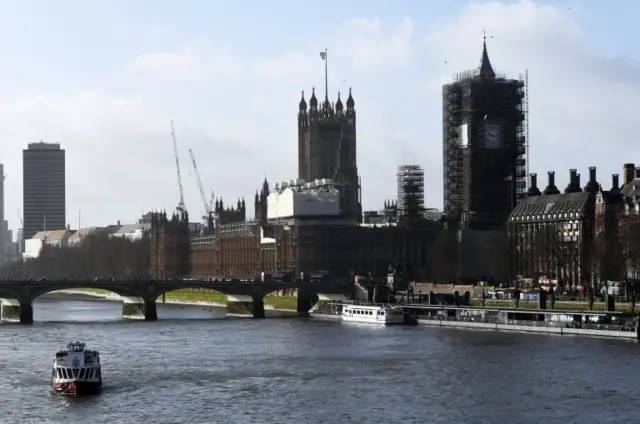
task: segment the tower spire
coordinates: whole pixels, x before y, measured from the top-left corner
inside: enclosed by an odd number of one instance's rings
[[[483,50],[481,59],[480,63],[478,67],[478,75],[482,78],[495,78],[495,73],[492,66],[488,55],[486,41],[487,37],[486,33],[486,29],[483,29]]]

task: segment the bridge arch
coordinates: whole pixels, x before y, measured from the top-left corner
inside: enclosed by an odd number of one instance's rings
[[[81,286],[76,284],[68,287],[53,286],[47,286],[42,283],[42,287],[38,287],[39,283],[29,283],[35,286],[31,288],[29,298],[24,300],[31,303],[41,296],[47,294],[59,292],[64,292],[68,290],[72,290],[80,292],[84,290],[98,290],[119,295],[124,297],[144,299],[147,296],[140,290],[123,285],[114,287],[113,286],[105,287],[99,284],[94,284],[88,283]],[[87,294],[91,294],[91,292],[87,292]]]
[[[228,297],[231,293],[227,290],[221,287],[213,287],[209,284],[196,282],[188,283],[166,287],[159,286],[155,290],[154,300],[159,301],[168,295],[172,298],[175,298],[170,300],[184,301],[187,303],[190,301],[202,301],[215,303],[219,302],[224,303],[228,302]],[[206,296],[206,300],[202,298]]]

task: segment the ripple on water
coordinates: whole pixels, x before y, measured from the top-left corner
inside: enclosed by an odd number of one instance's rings
[[[160,308],[160,321],[153,323],[120,320],[121,305],[113,302],[90,302],[90,309],[74,301],[36,302],[36,324],[30,327],[0,325],[0,403],[3,411],[12,411],[12,421],[28,423],[240,423],[331,423],[460,423],[592,423],[635,422],[637,401],[636,374],[640,361],[636,344],[599,340],[485,332],[471,332],[419,327],[383,328],[301,320],[218,319],[202,308]],[[70,399],[52,394],[48,385],[52,354],[73,338],[101,351],[105,382],[102,396]]]

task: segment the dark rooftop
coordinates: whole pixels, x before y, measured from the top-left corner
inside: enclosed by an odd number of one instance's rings
[[[640,197],[640,179],[636,178],[631,181],[623,186],[620,190],[620,194],[626,198],[631,198],[634,196]]]
[[[570,220],[581,218],[588,210],[592,205],[593,202],[589,202],[590,193],[580,192],[566,193],[531,197],[527,197],[518,204],[510,215],[510,221],[529,222],[542,222],[547,221]]]

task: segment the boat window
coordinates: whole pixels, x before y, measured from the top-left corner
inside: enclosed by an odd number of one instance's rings
[[[83,368],[79,370],[79,378],[82,379],[84,378],[86,372],[86,368]]]

